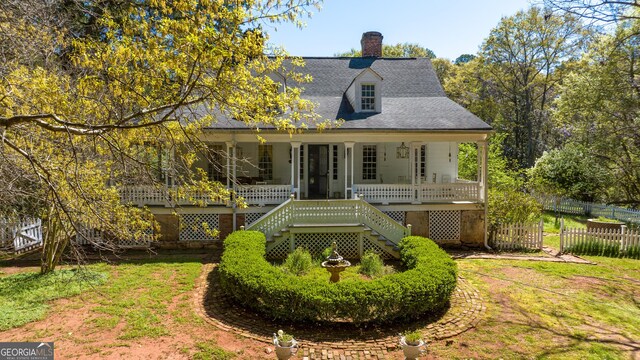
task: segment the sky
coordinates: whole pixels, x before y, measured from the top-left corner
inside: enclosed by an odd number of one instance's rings
[[[437,56],[453,60],[463,53],[475,54],[485,39],[503,16],[513,15],[519,10],[527,9],[532,0],[325,0],[320,11],[314,9],[312,18],[306,20],[307,26],[301,30],[290,24],[280,24],[275,27],[266,26],[262,28],[269,34],[271,44],[283,46],[290,54],[298,56],[333,56],[337,53],[347,51],[353,48],[360,49],[360,40],[363,32],[376,31],[383,33],[383,44],[415,43],[433,50]]]

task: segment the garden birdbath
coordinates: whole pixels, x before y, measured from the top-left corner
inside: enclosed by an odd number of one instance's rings
[[[343,257],[338,254],[337,249],[337,245],[335,241],[332,244],[332,252],[321,265],[322,267],[326,268],[331,275],[330,280],[333,283],[339,282],[340,278],[340,272],[344,271],[348,267],[351,265],[349,261],[343,259]]]

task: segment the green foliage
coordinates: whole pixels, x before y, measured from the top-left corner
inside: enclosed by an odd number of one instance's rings
[[[294,339],[293,335],[287,333],[282,330],[278,330],[276,337],[277,341],[280,346],[291,346],[291,343]]]
[[[107,277],[105,273],[83,270],[60,270],[43,275],[32,273],[23,273],[0,277],[0,322],[0,332],[43,318],[47,312],[48,306],[47,302],[51,300],[73,296],[83,292],[94,286],[104,283]]]
[[[522,183],[520,172],[512,170],[513,166],[506,158],[503,152],[503,145],[506,134],[495,134],[490,138],[488,152],[488,182],[489,188],[500,189],[511,189],[521,187]],[[477,181],[477,148],[476,144],[470,143],[460,143],[459,148],[458,158],[459,178]]]
[[[323,261],[331,255],[333,250],[331,247],[328,247],[324,249],[321,254],[321,258]]]
[[[614,242],[594,236],[588,236],[585,240],[571,246],[566,246],[564,250],[567,252],[580,255],[587,255],[611,257],[623,257],[640,259],[640,245],[628,246],[624,249],[621,246],[621,242]]]
[[[383,261],[377,253],[371,250],[367,250],[363,255],[360,261],[359,273],[374,278],[383,275],[384,271],[384,265]]]
[[[462,54],[455,59],[454,62],[455,65],[461,65],[469,62],[476,58],[476,55],[470,54]]]
[[[416,331],[409,331],[404,333],[403,335],[405,339],[406,344],[415,346],[419,344],[422,339],[422,335],[420,331],[414,330]]]
[[[280,321],[297,321],[320,322],[335,319],[349,319],[355,323],[382,322],[411,318],[438,311],[445,307],[456,286],[456,263],[431,240],[415,236],[404,238],[400,244],[401,259],[407,271],[367,281],[358,280],[329,283],[326,277],[322,280],[299,278],[281,271],[265,260],[265,251],[266,240],[264,234],[251,231],[239,231],[231,234],[224,240],[224,250],[219,267],[221,288],[239,303]]]
[[[501,224],[532,223],[539,221],[542,214],[542,207],[535,198],[530,195],[516,189],[504,189],[499,190],[489,189],[488,200],[488,207],[490,234]]]
[[[192,357],[195,360],[226,360],[233,359],[236,355],[232,352],[227,351],[214,344],[216,343],[211,344],[204,342],[195,343],[198,350]]]
[[[611,203],[640,204],[640,143],[637,136],[640,131],[640,91],[638,91],[638,80],[640,73],[638,58],[640,19],[620,22],[613,33],[600,36],[592,45],[589,51],[571,73],[567,76],[559,90],[560,96],[556,102],[557,110],[554,115],[558,126],[564,130],[570,142],[582,145],[589,157],[594,158],[601,168],[605,168],[613,188],[605,202]],[[634,14],[640,14],[640,8]]]
[[[31,212],[51,212],[45,217],[61,230],[45,240],[42,272],[55,268],[79,225],[104,231],[119,239],[141,238],[145,231],[157,224],[148,209],[123,202],[117,187],[144,184],[163,191],[169,172],[177,188],[163,194],[165,198],[182,199],[201,205],[191,194],[199,193],[213,201],[245,203],[219,182],[201,179],[206,170],[196,165],[197,152],[203,148],[202,135],[210,125],[226,117],[244,122],[249,128],[268,125],[284,132],[295,133],[301,124],[319,121],[311,101],[300,98],[301,89],[286,84],[302,84],[311,80],[309,76],[296,71],[304,64],[300,58],[288,58],[282,49],[269,51],[262,28],[263,23],[300,22],[318,2],[313,0],[271,1],[246,0],[241,2],[175,0],[139,1],[53,1],[26,0],[18,2],[0,1],[0,27],[2,34],[0,73],[0,126],[2,130],[0,188],[12,187],[0,196],[0,209],[10,208]],[[285,85],[273,80],[274,72],[288,78]]]
[[[588,37],[577,17],[567,13],[560,15],[549,13],[538,7],[534,6],[508,17],[503,17],[484,42],[480,55],[485,65],[484,69],[491,91],[486,94],[494,98],[498,108],[498,116],[491,118],[493,126],[500,132],[508,134],[504,147],[507,157],[514,160],[519,168],[529,168],[542,153],[545,144],[552,140],[552,131],[550,119],[550,109],[551,101],[554,97],[555,86],[562,78],[564,65],[580,54]]]
[[[410,43],[397,43],[399,44],[391,45],[383,44],[382,49],[382,57],[399,58],[405,58],[410,57],[436,59],[435,53],[431,50],[418,44]],[[335,56],[340,57],[358,57],[362,56],[361,50],[353,48],[351,50],[341,53],[336,53]]]
[[[597,201],[603,198],[606,193],[608,176],[607,170],[601,166],[601,162],[590,154],[585,147],[569,143],[562,148],[545,152],[536,162],[534,167],[529,170],[529,186],[540,193],[551,194],[562,196],[584,201]]]
[[[283,265],[284,268],[290,273],[299,276],[303,275],[309,272],[309,271],[313,265],[313,260],[311,255],[308,250],[298,247],[291,253],[287,257]]]

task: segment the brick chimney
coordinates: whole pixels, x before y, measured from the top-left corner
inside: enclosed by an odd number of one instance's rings
[[[362,57],[382,57],[382,43],[383,37],[380,32],[370,31],[363,33],[361,41],[362,53]]]

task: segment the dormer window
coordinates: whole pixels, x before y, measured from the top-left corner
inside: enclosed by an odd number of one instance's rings
[[[375,84],[361,84],[361,111],[376,111],[376,103]]]

